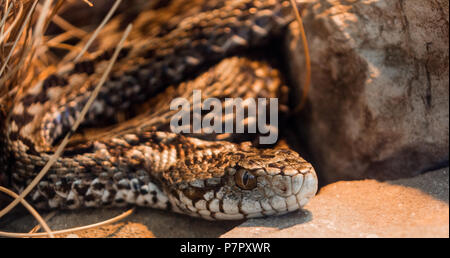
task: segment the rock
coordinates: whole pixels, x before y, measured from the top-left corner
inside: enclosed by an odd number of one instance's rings
[[[441,163],[448,164],[449,148],[449,84],[448,54],[449,4],[447,0],[427,0],[331,1],[311,1],[304,11],[304,22],[310,49],[312,68],[312,83],[305,108],[302,112],[298,131],[305,140],[310,159],[325,182],[331,182],[344,178],[360,179],[365,178],[392,179],[416,175]],[[289,67],[293,83],[300,88],[304,79],[304,57],[297,22],[290,25],[286,49],[291,59]]]
[[[350,181],[340,181],[323,187],[318,194],[305,207],[305,211],[288,214],[284,216],[261,219],[251,219],[221,236],[221,237],[240,238],[275,238],[279,237],[286,238],[344,237],[382,238],[387,237],[432,237],[449,238],[449,205],[448,201],[449,189],[449,167],[412,178],[382,182],[374,180]]]

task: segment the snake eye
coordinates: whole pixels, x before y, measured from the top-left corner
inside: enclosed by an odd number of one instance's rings
[[[245,190],[250,190],[256,187],[256,185],[257,181],[255,176],[251,173],[244,169],[239,169],[235,175],[235,180],[237,185],[241,188]]]

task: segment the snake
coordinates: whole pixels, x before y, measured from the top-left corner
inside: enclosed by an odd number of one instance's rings
[[[270,43],[285,36],[288,25],[295,20],[289,1],[267,0],[162,0],[149,2],[147,7],[138,8],[138,13],[121,13],[113,18],[95,40],[88,53],[76,62],[63,62],[55,72],[23,92],[15,102],[8,120],[3,124],[0,139],[2,143],[0,162],[2,172],[15,191],[22,192],[50,159],[63,136],[68,133],[105,70],[125,25],[131,21],[133,28],[108,77],[82,123],[83,132],[74,135],[65,150],[27,198],[39,209],[69,209],[135,206],[156,208],[210,220],[236,220],[284,214],[301,209],[317,192],[318,180],[313,166],[289,147],[259,146],[242,136],[257,137],[251,134],[187,134],[170,132],[169,121],[176,111],[169,108],[170,101],[177,97],[191,99],[194,90],[201,90],[202,97],[220,99],[224,104],[227,98],[285,98],[288,90],[281,70],[264,56],[281,43]]]

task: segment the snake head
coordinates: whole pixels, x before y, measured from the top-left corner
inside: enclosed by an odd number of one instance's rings
[[[223,173],[213,173],[215,177],[195,180],[185,185],[182,190],[178,192],[179,200],[176,205],[184,213],[188,213],[193,216],[199,216],[206,219],[231,220],[259,217],[282,214],[299,209],[303,206],[316,194],[318,186],[317,177],[313,167],[295,152],[288,149],[252,149],[233,151],[223,154],[222,159],[224,163],[216,164],[215,169],[220,169]]]

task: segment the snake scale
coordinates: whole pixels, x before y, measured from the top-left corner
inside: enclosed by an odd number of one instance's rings
[[[259,49],[260,56],[271,49],[266,46],[271,39],[282,37],[288,24],[294,20],[289,1],[267,0],[194,0],[188,1],[173,0],[169,1],[148,1],[155,3],[143,8],[137,16],[120,14],[112,20],[89,50],[90,54],[76,63],[67,62],[56,72],[23,93],[14,106],[9,120],[3,128],[0,164],[13,188],[21,192],[47,162],[58,144],[58,140],[68,132],[104,71],[125,22],[132,21],[134,27],[108,78],[82,124],[91,133],[77,134],[44,178],[27,197],[40,209],[75,209],[85,207],[101,207],[135,205],[163,209],[211,220],[231,220],[282,214],[299,209],[317,192],[317,178],[313,167],[293,150],[275,147],[262,148],[245,141],[236,140],[233,135],[214,135],[215,140],[183,134],[175,134],[167,130],[170,117],[175,113],[167,105],[175,97],[191,98],[193,89],[201,89],[203,97],[230,98],[282,98],[286,93],[280,71],[264,59],[252,57],[252,49]],[[145,110],[118,123],[115,119],[117,114],[131,109],[138,104]]]

